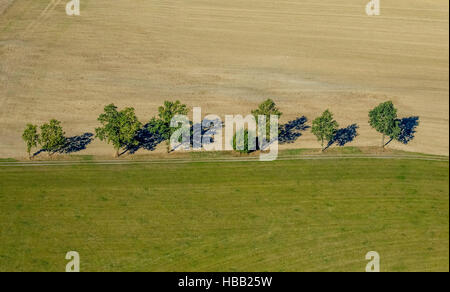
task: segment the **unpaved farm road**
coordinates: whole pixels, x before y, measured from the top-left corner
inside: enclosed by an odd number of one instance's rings
[[[259,162],[259,157],[250,157],[248,158],[224,159],[199,159],[201,160],[183,159],[157,160],[122,161],[114,160],[84,161],[50,161],[28,162],[6,162],[0,163],[0,167],[26,167],[49,166],[61,166],[94,165],[130,165],[153,164],[175,164],[198,163],[219,163],[242,162]],[[343,155],[329,156],[306,155],[302,156],[286,156],[280,157],[275,161],[317,160],[330,160],[353,159],[385,159],[408,160],[434,161],[449,162],[449,157],[442,157],[411,155],[403,155],[399,156],[387,155]]]

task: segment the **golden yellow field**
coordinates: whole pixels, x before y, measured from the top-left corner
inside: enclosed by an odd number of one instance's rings
[[[204,114],[247,114],[267,97],[274,99],[284,113],[282,123],[304,114],[311,120],[327,108],[333,111],[341,126],[358,123],[360,135],[351,145],[358,146],[371,146],[380,144],[379,134],[370,128],[367,122],[368,111],[383,100],[392,99],[399,109],[402,117],[419,115],[421,122],[416,138],[409,146],[393,143],[389,147],[411,151],[445,155],[449,154],[449,2],[445,0],[381,0],[381,16],[370,17],[365,14],[366,0],[279,1],[275,0],[81,0],[81,17],[68,17],[65,12],[66,0],[15,0],[0,16],[0,157],[25,157],[25,147],[20,137],[26,122],[41,123],[51,118],[61,119],[68,136],[93,132],[97,124],[96,119],[104,105],[113,102],[120,106],[134,106],[143,123],[155,115],[158,106],[166,99],[179,99],[191,107],[202,106]],[[307,148],[320,146],[309,131],[294,143],[283,147]],[[95,141],[83,154],[112,154],[111,146]],[[0,0],[0,13],[6,6],[7,0]]]

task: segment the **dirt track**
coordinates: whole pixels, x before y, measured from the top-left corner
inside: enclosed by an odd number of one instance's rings
[[[151,164],[175,164],[198,163],[221,163],[244,162],[255,162],[259,161],[258,158],[246,157],[240,158],[203,159],[196,160],[190,159],[150,160],[124,161],[113,160],[85,161],[48,161],[14,162],[0,162],[0,167],[25,167],[48,166],[65,166],[88,165],[128,165]],[[276,161],[314,160],[326,160],[359,159],[377,159],[400,160],[438,161],[446,162],[450,161],[445,157],[420,155],[325,155],[321,156],[315,155],[304,155],[300,156],[281,156]]]
[[[380,136],[367,125],[367,111],[382,100],[391,99],[399,106],[401,116],[420,115],[421,123],[416,140],[408,146],[393,143],[390,147],[411,151],[448,155],[449,121],[448,0],[412,0],[382,1],[382,16],[369,18],[364,11],[365,1],[355,0],[294,1],[248,0],[208,1],[204,0],[130,1],[82,0],[82,16],[77,18],[66,17],[64,10],[66,1],[53,0],[17,0],[0,18],[0,157],[18,157],[24,155],[24,146],[20,136],[26,122],[41,123],[50,118],[61,119],[69,136],[92,132],[97,125],[96,118],[105,104],[113,102],[120,106],[134,106],[143,123],[155,115],[157,107],[166,99],[179,99],[191,106],[202,106],[204,114],[246,114],[265,98],[274,98],[284,113],[283,122],[304,115],[311,120],[326,108],[331,108],[342,127],[358,122],[360,135],[352,145],[365,146],[380,144]],[[319,147],[313,136],[306,132],[295,143],[285,147]],[[83,154],[103,154],[112,152],[109,146],[95,141]]]

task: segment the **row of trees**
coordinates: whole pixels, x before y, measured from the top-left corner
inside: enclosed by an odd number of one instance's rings
[[[381,103],[369,112],[369,125],[381,134],[382,138],[382,142],[381,147],[384,149],[387,144],[394,140],[396,140],[406,144],[408,141],[402,140],[402,130],[400,122],[397,115],[397,110],[392,101],[386,101],[388,102]],[[321,149],[323,153],[333,142],[339,129],[339,123],[335,120],[332,112],[328,109],[322,113],[322,115],[313,120],[311,130],[321,144]],[[270,99],[260,104],[259,108],[251,112],[257,120],[257,115],[265,115],[268,117],[271,115],[277,115],[280,117],[282,114],[273,101]],[[239,152],[248,153],[252,145],[249,145],[247,141],[249,136],[257,135],[246,130],[244,132],[244,149]],[[267,118],[267,137],[270,137],[269,119]],[[236,150],[237,140],[236,135],[233,141],[233,146]],[[390,138],[386,144],[385,142],[386,136]],[[418,126],[418,122],[414,126]]]
[[[380,133],[382,138],[381,147],[384,149],[386,145],[395,140],[402,142],[401,139],[402,129],[397,114],[397,110],[392,101],[386,101],[388,102],[381,103],[369,112],[369,122],[370,126]],[[338,122],[333,117],[333,113],[328,110],[326,110],[322,115],[314,120],[312,124],[312,132],[321,143],[323,152],[326,148],[326,145],[329,145],[338,130],[339,126]],[[391,138],[386,144],[385,141],[386,137]]]
[[[100,140],[112,145],[115,150],[115,157],[121,156],[121,151],[125,151],[139,144],[138,134],[143,131],[150,135],[157,136],[159,141],[169,141],[176,128],[170,127],[170,122],[174,116],[188,114],[188,107],[179,101],[172,102],[166,101],[163,106],[158,108],[158,115],[154,117],[145,125],[140,122],[135,113],[135,109],[130,107],[120,110],[113,104],[107,105],[98,119],[101,126],[95,129],[96,137]],[[32,159],[31,150],[39,145],[42,151],[49,152],[51,156],[64,146],[66,142],[65,134],[61,126],[61,122],[53,119],[40,127],[40,134],[37,125],[28,124],[22,136],[26,144],[28,156]],[[397,111],[392,102],[388,101],[379,105],[369,112],[369,124],[382,135],[382,148],[391,141],[399,138],[401,131],[400,122],[397,117]],[[339,128],[339,124],[334,118],[332,112],[327,109],[322,115],[313,120],[311,130],[321,144],[323,152],[329,146]],[[258,122],[258,115],[266,115],[267,138],[270,137],[270,115],[276,115],[280,117],[282,113],[273,100],[268,99],[251,112]],[[236,149],[236,136],[233,141],[234,149]],[[243,152],[248,152],[248,142],[246,146]],[[386,136],[390,138],[389,142],[385,143]],[[249,134],[247,130],[245,135],[246,141]]]
[[[31,150],[39,145],[43,151],[47,151],[51,156],[64,146],[66,142],[65,134],[61,126],[61,122],[53,119],[47,123],[43,124],[40,128],[40,134],[38,131],[38,126],[33,124],[27,124],[27,125],[22,136],[26,144],[28,156],[32,159]]]
[[[104,112],[97,118],[101,126],[95,129],[96,137],[100,140],[112,145],[115,151],[115,156],[120,157],[121,151],[125,151],[139,144],[137,137],[138,132],[142,130],[143,126],[136,116],[134,108],[130,107],[120,110],[113,104],[105,106]],[[42,151],[48,152],[51,156],[60,150],[65,146],[67,139],[59,121],[54,119],[40,127],[40,133],[38,133],[38,125],[28,124],[23,133],[22,137],[26,144],[28,156],[32,158],[31,152],[33,148],[40,146]],[[188,115],[188,107],[179,101],[174,102],[166,101],[163,106],[158,108],[158,116],[151,119],[149,123],[144,126],[144,129],[148,134],[158,136],[161,141],[168,141],[175,130],[175,128],[170,127],[170,122],[175,115]]]
[[[102,126],[96,129],[96,137],[103,141],[105,141],[112,144],[115,150],[115,155],[117,158],[120,154],[120,150],[125,146],[132,146],[137,145],[138,142],[135,137],[137,132],[142,126],[137,117],[134,108],[126,108],[120,111],[118,109],[113,103],[104,108],[104,113],[101,114],[98,119]]]

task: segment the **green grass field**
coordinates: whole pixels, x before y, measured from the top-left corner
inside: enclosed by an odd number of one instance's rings
[[[278,161],[269,163],[249,162],[126,165],[94,165],[19,167],[0,167],[0,271],[65,271],[65,253],[74,249],[81,254],[81,271],[365,271],[365,254],[373,249],[381,255],[381,271],[449,271],[449,162],[406,160],[383,160],[355,159],[344,160]]]

